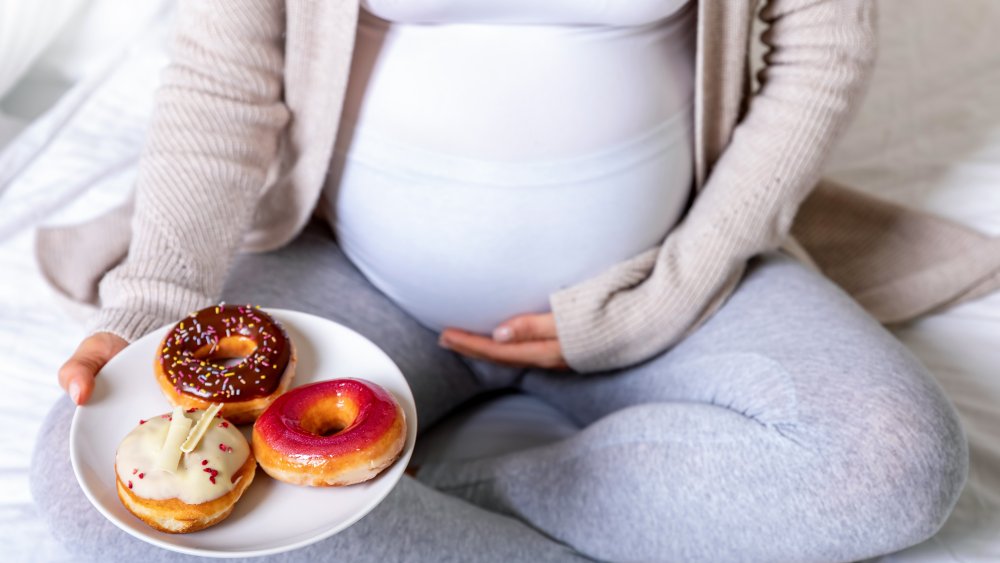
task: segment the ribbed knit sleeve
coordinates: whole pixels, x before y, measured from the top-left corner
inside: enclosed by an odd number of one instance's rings
[[[778,247],[786,237],[798,207],[817,182],[822,161],[863,95],[875,54],[874,0],[773,0],[764,6],[760,16],[768,26],[762,38],[768,48],[760,88],[684,220],[667,236],[662,246],[621,264],[599,276],[553,294],[550,299],[564,356],[570,366],[582,373],[618,368],[645,360],[672,346],[713,312],[739,278],[747,262],[752,256]]]
[[[162,77],[149,134],[139,166],[131,242],[126,259],[104,277],[100,285],[101,310],[91,324],[92,331],[111,332],[131,341],[154,328],[216,301],[233,258],[250,223],[270,166],[276,157],[279,135],[290,115],[282,100],[284,5],[283,0],[248,0],[244,2],[210,2],[202,0],[183,0],[179,3],[177,28],[169,65]]]

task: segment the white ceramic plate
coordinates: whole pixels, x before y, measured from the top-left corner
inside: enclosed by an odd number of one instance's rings
[[[136,341],[107,364],[97,379],[93,396],[86,406],[77,409],[71,426],[70,451],[74,472],[86,496],[105,517],[129,534],[160,547],[188,554],[215,557],[243,557],[265,555],[296,549],[331,536],[354,523],[378,505],[400,479],[412,453],[416,434],[416,414],[413,396],[399,368],[377,346],[359,334],[337,323],[304,313],[282,310],[268,310],[285,328],[297,348],[298,362],[293,387],[314,381],[344,377],[361,377],[383,386],[400,402],[407,420],[408,435],[401,459],[370,482],[347,487],[335,488],[298,487],[273,480],[259,468],[253,482],[225,522],[192,534],[166,534],[152,529],[128,512],[118,500],[115,487],[114,460],[118,444],[140,419],[171,410],[155,381],[152,369],[155,350],[169,328],[164,327]]]

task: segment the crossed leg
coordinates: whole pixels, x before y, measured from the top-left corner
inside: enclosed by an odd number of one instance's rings
[[[678,346],[643,364],[614,372],[584,375],[504,369],[462,359],[436,345],[437,338],[380,294],[352,267],[323,228],[313,225],[290,246],[269,254],[240,257],[223,293],[226,300],[303,310],[339,321],[372,339],[398,363],[414,391],[422,429],[484,390],[515,385],[559,408],[586,428],[562,442],[490,458],[424,466],[417,481],[405,477],[384,502],[358,524],[316,545],[273,558],[280,561],[313,560],[330,553],[351,560],[570,560],[585,556],[618,560],[851,560],[896,550],[926,538],[939,527],[960,492],[967,466],[966,444],[953,410],[925,369],[891,336],[832,285],[783,256],[771,255],[755,263],[734,295],[710,321]],[[148,546],[122,533],[95,513],[75,484],[63,448],[37,448],[32,492],[57,535],[78,554],[104,560],[176,561],[186,558]],[[72,407],[65,399],[55,407],[41,432],[66,442]]]
[[[562,442],[491,458],[426,466],[417,478],[442,490],[518,518],[594,558],[617,560],[723,561],[831,561],[854,560],[894,551],[926,539],[940,527],[957,499],[967,472],[967,446],[954,409],[922,365],[895,339],[835,286],[782,254],[771,254],[755,261],[737,291],[709,322],[673,349],[638,366],[603,374],[573,375],[531,370],[517,379],[522,389],[546,400],[586,428]]]

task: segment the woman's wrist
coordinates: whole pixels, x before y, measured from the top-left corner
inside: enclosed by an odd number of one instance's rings
[[[138,310],[113,308],[105,308],[100,310],[88,325],[88,334],[92,336],[99,334],[110,334],[122,339],[127,342],[131,342],[141,337],[155,329],[168,323],[171,319],[165,318]]]

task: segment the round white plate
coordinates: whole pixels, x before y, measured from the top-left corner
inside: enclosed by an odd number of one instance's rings
[[[303,313],[284,310],[268,310],[285,328],[297,349],[298,361],[293,387],[315,381],[345,377],[364,378],[385,387],[400,402],[407,420],[407,438],[401,458],[372,481],[347,487],[316,488],[294,486],[273,480],[258,468],[254,481],[226,520],[205,530],[188,534],[166,534],[152,529],[128,512],[118,499],[115,486],[114,462],[117,445],[139,420],[172,410],[155,381],[152,369],[155,350],[169,328],[164,327],[132,343],[101,370],[90,402],[75,411],[70,434],[70,453],[74,472],[86,496],[105,517],[129,534],[160,547],[188,554],[215,557],[245,557],[271,554],[299,548],[335,534],[354,523],[378,505],[400,479],[412,453],[416,435],[416,409],[411,391],[399,368],[377,346],[359,334],[335,322]]]

